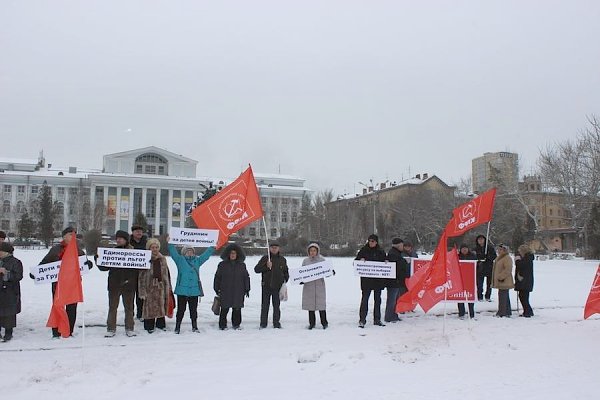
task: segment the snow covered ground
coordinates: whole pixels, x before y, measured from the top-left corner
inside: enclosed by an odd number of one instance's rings
[[[0,343],[3,397],[17,399],[66,399],[145,398],[270,399],[274,398],[373,399],[497,399],[515,396],[528,399],[598,399],[598,361],[600,354],[600,319],[597,315],[583,322],[583,309],[598,262],[584,261],[545,261],[535,263],[535,288],[530,298],[536,317],[501,319],[491,317],[497,307],[495,290],[493,303],[476,303],[477,321],[458,320],[454,303],[447,305],[446,329],[443,336],[443,304],[437,305],[427,316],[420,311],[405,316],[401,322],[380,328],[370,324],[363,330],[357,328],[360,294],[359,279],[353,276],[350,258],[333,259],[337,275],[327,280],[329,330],[307,330],[307,313],[301,310],[301,286],[289,287],[289,301],[282,304],[282,329],[258,330],[260,309],[260,276],[252,271],[258,257],[250,257],[246,260],[252,281],[252,290],[243,312],[243,331],[218,331],[216,318],[210,310],[212,299],[212,280],[219,258],[213,257],[202,267],[201,276],[207,295],[199,306],[200,334],[192,333],[187,313],[180,336],[172,332],[174,320],[167,320],[168,332],[146,333],[136,320],[137,337],[127,338],[124,333],[122,308],[119,312],[117,337],[104,338],[107,307],[106,274],[94,268],[84,279],[85,303],[79,305],[76,332],[74,338],[54,340],[45,324],[50,308],[50,286],[36,286],[27,276],[22,283],[23,308],[12,342]],[[27,267],[38,262],[46,252],[41,250],[17,250],[15,254]],[[299,266],[302,258],[288,258],[288,264]],[[511,304],[516,309],[516,293],[511,291]],[[174,281],[176,274],[174,264],[169,260]],[[85,335],[80,324],[85,320]],[[367,320],[372,321],[371,306]]]

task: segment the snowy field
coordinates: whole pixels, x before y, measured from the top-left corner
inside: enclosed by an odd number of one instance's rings
[[[27,276],[22,283],[23,312],[19,315],[13,341],[0,344],[3,397],[14,399],[154,399],[163,398],[234,399],[496,399],[514,397],[529,399],[598,399],[600,340],[600,315],[583,322],[583,309],[598,262],[576,261],[545,261],[535,263],[535,287],[530,299],[536,317],[503,319],[493,318],[497,306],[495,290],[492,303],[476,303],[477,321],[459,320],[455,304],[447,304],[448,314],[443,335],[443,305],[439,304],[426,316],[419,310],[404,317],[401,322],[383,327],[372,326],[371,306],[365,330],[357,328],[360,294],[359,279],[353,276],[350,258],[333,259],[337,275],[327,280],[329,330],[307,330],[307,313],[301,310],[301,286],[289,287],[289,301],[282,304],[282,330],[258,329],[260,309],[260,276],[252,271],[259,257],[249,257],[246,261],[251,277],[252,290],[243,312],[242,331],[218,331],[216,318],[210,310],[213,295],[212,280],[219,259],[213,256],[200,270],[206,295],[199,306],[200,333],[192,333],[187,313],[179,336],[173,333],[174,320],[167,320],[168,332],[145,333],[140,322],[136,321],[137,337],[127,338],[124,333],[122,308],[119,309],[117,337],[104,339],[107,305],[107,273],[93,269],[84,279],[85,303],[79,305],[76,331],[74,338],[55,340],[45,324],[50,311],[50,286],[35,285]],[[41,259],[46,252],[41,250],[17,250],[14,255],[22,260],[26,270]],[[288,258],[289,266],[300,266],[301,258]],[[511,290],[511,304],[516,312],[516,293]],[[169,258],[174,282],[177,269]],[[81,325],[85,318],[85,335]]]

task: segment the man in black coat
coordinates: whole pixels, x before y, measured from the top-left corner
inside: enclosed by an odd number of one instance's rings
[[[278,243],[274,242],[270,244],[269,250],[270,256],[265,255],[261,258],[255,267],[255,273],[262,273],[262,296],[261,305],[260,328],[266,328],[267,324],[269,309],[271,300],[273,305],[273,328],[281,328],[280,319],[280,303],[279,292],[283,284],[289,280],[289,272],[286,259],[280,253],[280,248]]]
[[[144,228],[140,225],[132,225],[131,230],[130,244],[133,249],[140,250],[146,250],[147,237],[144,233]],[[138,294],[137,284],[136,282],[135,296],[135,300],[137,308],[136,314],[136,318],[143,322],[142,314],[143,308],[143,299],[140,298]],[[136,273],[140,273],[137,270]]]
[[[404,280],[410,276],[410,267],[403,254],[403,249],[404,243],[402,239],[398,238],[394,238],[392,241],[392,246],[388,253],[387,257],[388,261],[396,263],[396,279],[387,279],[387,293],[386,308],[384,318],[385,322],[395,322],[400,321],[400,319],[395,311],[396,303],[398,298],[408,291]]]
[[[381,321],[381,294],[382,290],[385,286],[385,279],[361,277],[361,287],[362,295],[359,313],[359,327],[364,328],[368,311],[368,304],[371,291],[374,291],[374,325],[381,326],[385,326]],[[359,251],[355,260],[368,261],[375,261],[386,262],[386,257],[385,251],[379,246],[377,235],[371,234],[368,238],[367,242]]]
[[[4,336],[0,336],[3,342],[12,340],[13,329],[16,325],[16,316],[21,310],[21,302],[20,281],[23,276],[23,267],[21,261],[13,256],[14,248],[9,242],[0,242],[0,328],[5,328]]]
[[[107,319],[107,331],[104,337],[115,337],[116,329],[117,311],[120,300],[122,298],[125,314],[125,325],[126,335],[129,337],[135,336],[134,327],[134,304],[135,292],[137,287],[138,273],[138,269],[127,268],[105,267],[96,263],[100,271],[109,271],[108,278],[108,286],[109,308]],[[134,249],[129,243],[129,235],[126,231],[118,230],[115,235],[117,244],[116,249]]]
[[[493,263],[497,256],[493,246],[488,246],[487,239],[484,235],[478,235],[476,238],[476,245],[475,249],[477,260],[477,295],[479,301],[483,301],[484,296],[483,287],[485,278],[486,282],[485,301],[491,301],[491,295],[492,291],[491,287],[492,283],[492,275]]]

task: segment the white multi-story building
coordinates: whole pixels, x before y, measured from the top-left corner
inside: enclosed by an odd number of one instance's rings
[[[0,217],[0,229],[17,236],[20,216],[37,201],[40,188],[46,183],[51,189],[56,213],[56,230],[60,231],[64,226],[73,226],[81,230],[96,228],[105,233],[112,234],[119,229],[128,231],[138,213],[144,214],[148,223],[150,232],[155,235],[167,232],[170,226],[185,226],[186,213],[209,186],[221,187],[233,180],[196,176],[197,161],[170,152],[156,147],[149,147],[105,155],[102,170],[84,169],[76,167],[58,168],[46,163],[42,155],[38,160],[6,159],[0,158],[0,182],[2,206]],[[270,238],[284,235],[297,221],[302,197],[311,191],[305,187],[305,180],[297,177],[256,173],[255,177],[261,196]],[[255,222],[239,232],[239,236],[250,239],[266,238],[262,222]]]

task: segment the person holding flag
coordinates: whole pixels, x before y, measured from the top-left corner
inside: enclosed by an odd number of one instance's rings
[[[496,259],[497,255],[493,247],[489,245],[486,236],[482,235],[478,235],[476,238],[476,244],[475,249],[477,261],[476,273],[477,279],[477,292],[478,301],[484,301],[484,279],[486,283],[485,296],[486,301],[491,301],[492,287],[492,269],[495,258]]]
[[[279,243],[273,241],[269,247],[269,254],[262,257],[254,268],[255,272],[262,274],[262,293],[260,323],[260,328],[266,328],[269,312],[271,301],[273,305],[273,328],[281,329],[280,316],[280,301],[279,292],[281,288],[289,279],[289,272],[286,258],[281,255]]]
[[[62,231],[62,241],[58,244],[52,247],[39,264],[44,264],[63,260],[65,254],[68,246],[72,243],[74,248],[76,256],[80,256],[85,255],[77,240],[74,228],[69,226]],[[70,331],[68,335],[59,331],[58,325],[53,327],[52,328],[52,338],[67,337],[72,335],[76,321],[77,309],[77,301],[75,301],[64,305],[69,324]],[[52,282],[51,288],[52,288],[53,303],[55,303],[57,289],[59,282]],[[72,285],[74,280],[65,281],[62,286],[63,292],[74,288],[66,288],[65,285]],[[85,262],[89,269],[93,268],[93,263],[89,260]],[[81,284],[81,279],[79,275],[79,287]],[[76,274],[80,274],[79,268]],[[33,274],[29,276],[33,279]],[[78,264],[78,260],[74,261]],[[60,271],[59,273],[59,281],[60,279]]]

